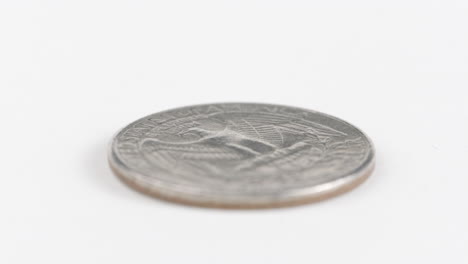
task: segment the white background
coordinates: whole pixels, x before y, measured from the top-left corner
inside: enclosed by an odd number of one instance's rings
[[[468,4],[466,0],[327,1],[271,0],[194,1],[108,0],[52,1],[0,0],[0,147],[0,263],[277,263],[468,263]],[[370,180],[352,192],[324,202],[292,208],[254,211],[203,209],[172,204],[144,196],[124,186],[109,171],[106,160],[106,147],[113,134],[124,125],[147,114],[179,106],[222,101],[277,103],[319,110],[342,118],[360,127],[373,139],[377,150],[377,168]]]

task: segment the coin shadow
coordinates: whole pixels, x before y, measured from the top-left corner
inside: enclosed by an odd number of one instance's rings
[[[108,142],[102,140],[92,145],[87,153],[84,161],[85,167],[88,172],[87,175],[91,182],[99,188],[105,190],[109,193],[117,195],[120,197],[135,197],[136,195],[123,184],[112,172],[108,164],[107,156]]]
[[[255,211],[259,212],[294,210],[298,210],[319,204],[323,204],[328,201],[323,201],[319,203],[305,204],[301,204],[291,207],[251,208],[227,208],[196,206],[191,204],[181,203],[176,203],[163,199],[157,199],[136,191],[128,186],[118,177],[113,173],[108,163],[107,153],[108,151],[108,141],[102,140],[91,145],[89,150],[86,154],[84,161],[84,165],[87,172],[87,176],[94,185],[103,190],[122,199],[134,199],[145,200],[148,202],[174,207],[178,207],[201,211],[222,211],[226,213],[237,213],[242,212],[247,213]]]
[[[112,172],[108,162],[108,152],[109,142],[105,140],[101,140],[93,144],[92,144],[84,159],[84,166],[88,173],[85,173],[94,185],[110,194],[117,196],[121,199],[132,199],[145,200],[149,203],[163,204],[167,204],[167,206],[175,206],[175,204],[161,200],[159,200],[141,193],[128,186],[118,177]]]

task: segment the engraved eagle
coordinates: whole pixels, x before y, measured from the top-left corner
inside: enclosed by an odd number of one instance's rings
[[[293,118],[275,114],[261,113],[225,113],[211,115],[200,118],[188,118],[165,124],[152,133],[150,137],[141,142],[141,147],[147,158],[169,170],[185,170],[216,173],[220,173],[229,169],[233,171],[247,170],[269,164],[277,167],[295,158],[298,153],[305,151],[313,158],[319,158],[328,143],[334,139],[346,136],[344,133],[320,124],[299,118]]]

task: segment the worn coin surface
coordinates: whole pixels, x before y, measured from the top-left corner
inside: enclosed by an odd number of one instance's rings
[[[109,152],[109,160],[112,170],[127,184],[147,194],[173,201],[202,206],[234,208],[253,208],[286,206],[321,200],[347,191],[363,182],[372,172],[374,161],[374,150],[372,144],[363,132],[345,121],[322,113],[299,108],[276,105],[241,103],[225,103],[184,107],[150,115],[132,123],[120,131],[113,140]]]

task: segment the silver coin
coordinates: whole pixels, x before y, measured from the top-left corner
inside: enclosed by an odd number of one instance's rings
[[[109,160],[112,169],[125,183],[147,194],[168,200],[201,206],[235,208],[253,208],[286,206],[321,200],[347,191],[363,182],[372,172],[374,161],[374,150],[371,142],[363,132],[343,120],[318,112],[287,106],[260,104],[226,103],[190,106],[150,115],[132,123],[120,131],[113,139],[109,153]]]

